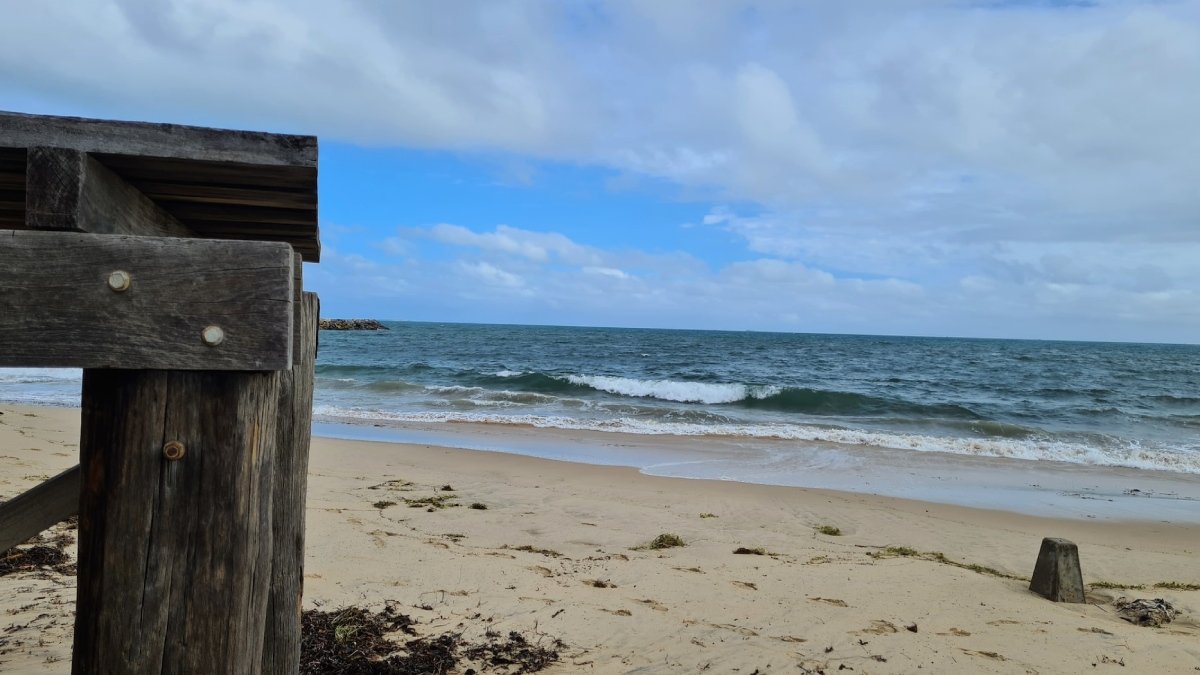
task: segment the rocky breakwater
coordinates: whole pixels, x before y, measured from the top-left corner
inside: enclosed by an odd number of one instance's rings
[[[319,323],[320,330],[390,330],[379,321],[368,319],[321,319]]]

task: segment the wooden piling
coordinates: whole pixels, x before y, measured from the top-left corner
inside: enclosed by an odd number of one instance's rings
[[[79,577],[73,673],[255,673],[260,668],[270,574],[272,485],[271,472],[275,459],[279,378],[276,373],[87,370],[84,375],[81,445],[82,488],[79,533]],[[173,441],[182,445],[186,452],[176,452],[164,454],[164,446]]]
[[[315,293],[304,293],[297,307],[298,334],[293,349],[295,366],[280,373],[279,411],[274,472],[272,521],[274,542],[262,664],[262,672],[292,675],[299,670],[304,557],[305,505],[310,439],[314,371],[317,346],[319,301]]]
[[[79,509],[79,576],[73,669],[75,673],[228,673],[295,672],[298,666],[302,591],[304,507],[316,336],[317,298],[300,295],[301,261],[320,260],[317,214],[317,138],[311,137],[0,112],[0,344],[0,366],[84,368],[81,465],[0,506],[0,543],[24,538]]]

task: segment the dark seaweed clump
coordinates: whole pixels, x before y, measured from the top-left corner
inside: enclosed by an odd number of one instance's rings
[[[21,572],[29,572],[51,570],[60,574],[75,576],[77,568],[65,549],[74,543],[74,535],[68,531],[61,531],[56,534],[39,534],[20,545],[0,552],[0,576]],[[65,530],[73,530],[77,528],[77,519],[73,517],[67,521]]]
[[[61,546],[36,545],[26,548],[13,548],[0,554],[0,577],[19,572],[33,571],[43,568],[50,568],[57,572],[71,575],[75,574],[76,569],[69,556],[63,551]]]
[[[484,671],[516,675],[538,672],[558,660],[562,643],[554,639],[551,649],[531,642],[518,632],[510,632],[505,639],[497,633],[489,631],[482,642],[474,643],[464,640],[459,632],[402,641],[387,636],[400,633],[415,636],[413,619],[389,606],[375,613],[356,607],[348,607],[330,612],[311,610],[303,612],[300,674],[308,675],[440,675],[454,671],[464,659]],[[475,668],[466,668],[465,673],[476,673]]]

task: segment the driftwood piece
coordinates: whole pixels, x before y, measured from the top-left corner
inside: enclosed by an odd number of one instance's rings
[[[274,373],[199,373],[89,369],[84,373],[81,448],[83,479],[79,532],[79,578],[73,665],[74,673],[256,673],[260,668],[272,553],[271,508],[279,377]]]
[[[0,366],[173,369],[186,370],[277,370],[291,367],[294,262],[291,247],[279,242],[246,242],[31,231],[0,231],[0,361]]]

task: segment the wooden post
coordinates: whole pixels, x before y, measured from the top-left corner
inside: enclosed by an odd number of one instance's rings
[[[77,673],[258,673],[266,663],[277,672],[295,671],[298,660],[304,509],[317,313],[316,296],[299,299],[299,259],[317,262],[321,251],[317,223],[317,139],[310,137],[0,112],[0,321],[0,365],[84,367],[81,466],[0,506],[0,542],[44,525],[70,511],[72,484],[79,485],[79,575],[73,669]],[[286,473],[277,481],[272,473],[277,461]]]
[[[274,373],[88,370],[84,373],[81,455],[83,478],[79,543],[79,579],[73,673],[256,673],[261,662],[271,555],[271,470],[274,463],[279,375]]]
[[[292,675],[299,671],[304,558],[305,502],[311,428],[313,387],[319,316],[319,301],[315,293],[304,293],[297,307],[298,336],[293,346],[295,366],[280,373],[279,410],[273,492],[273,546],[271,580],[265,628],[262,673]]]

